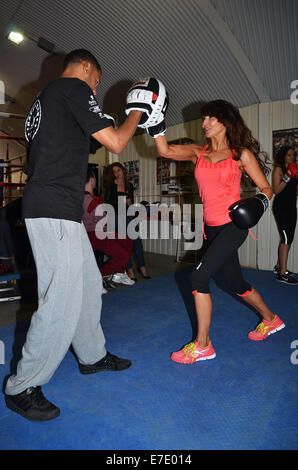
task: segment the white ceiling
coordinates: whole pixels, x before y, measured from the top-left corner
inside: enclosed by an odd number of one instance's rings
[[[288,99],[291,92],[290,83],[298,77],[298,43],[297,39],[298,21],[298,0],[56,0],[0,0],[0,79],[5,85],[7,102],[0,105],[0,111],[26,113],[36,93],[60,73],[62,55],[76,48],[87,48],[98,58],[103,70],[103,77],[98,92],[98,99],[105,112],[118,114],[120,124],[124,118],[125,96],[129,85],[137,79],[153,75],[164,83],[169,93],[170,101],[167,117],[168,126],[197,118],[200,102],[220,98],[225,99],[240,107],[260,102]],[[14,24],[35,38],[42,37],[55,44],[56,56],[50,55],[29,40],[18,46],[8,41],[6,35],[9,24]],[[21,131],[23,123],[15,119],[0,119],[0,130],[13,134]]]

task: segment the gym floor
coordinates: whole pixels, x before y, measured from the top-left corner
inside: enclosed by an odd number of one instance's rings
[[[6,450],[132,450],[136,451],[151,450],[282,450],[298,450],[298,423],[297,419],[298,399],[298,363],[297,354],[298,332],[297,309],[297,288],[277,283],[272,272],[243,269],[245,278],[256,287],[274,312],[278,313],[287,327],[261,342],[250,341],[246,334],[256,326],[260,319],[243,301],[232,297],[210,282],[213,301],[212,342],[217,354],[215,359],[188,365],[174,364],[170,359],[170,353],[192,339],[196,326],[192,295],[189,288],[189,278],[192,266],[182,266],[169,257],[147,254],[146,259],[150,280],[140,280],[135,286],[119,288],[103,296],[102,326],[107,340],[107,350],[114,354],[132,359],[132,367],[122,372],[104,372],[87,376],[80,375],[74,354],[69,350],[50,382],[43,386],[44,395],[61,409],[60,417],[47,423],[30,422],[5,407],[3,394],[0,398],[0,448]],[[0,339],[5,348],[5,363],[0,366],[2,384],[15,367],[24,343],[34,303],[24,300],[18,306],[12,302],[0,306],[3,326],[0,327]]]
[[[22,298],[20,301],[0,302],[0,327],[9,324],[29,318],[33,314],[37,307],[36,292],[36,281],[34,272],[30,269],[24,269],[22,272],[22,278],[19,284],[22,294]],[[166,273],[175,271],[191,264],[188,262],[176,262],[173,256],[162,255],[153,253],[145,253],[145,261],[148,273],[153,278],[157,277]],[[134,269],[138,283],[147,281],[142,278],[134,262]],[[128,287],[120,285],[118,289],[128,288]]]

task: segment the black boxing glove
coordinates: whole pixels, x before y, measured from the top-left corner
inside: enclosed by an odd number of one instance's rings
[[[259,193],[255,196],[244,200],[240,200],[236,202],[229,207],[229,215],[231,219],[236,226],[241,229],[248,229],[256,225],[262,216],[269,205],[269,200],[267,196],[263,193]]]

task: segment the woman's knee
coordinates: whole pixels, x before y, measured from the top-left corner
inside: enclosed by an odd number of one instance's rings
[[[200,272],[201,262],[192,272],[190,277],[192,289],[193,292],[205,293],[209,293],[209,277],[205,275],[202,269]]]

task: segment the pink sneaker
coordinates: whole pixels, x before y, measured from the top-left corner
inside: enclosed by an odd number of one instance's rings
[[[212,345],[210,341],[209,345],[205,349],[199,346],[198,342],[190,342],[190,343],[186,345],[180,350],[171,354],[171,359],[175,362],[186,364],[191,364],[198,361],[203,360],[212,359],[216,357],[216,354]]]
[[[276,314],[274,318],[271,322],[264,320],[258,325],[254,331],[252,331],[248,334],[248,338],[252,340],[258,341],[263,340],[268,336],[279,331],[285,327],[285,325],[279,317]]]

